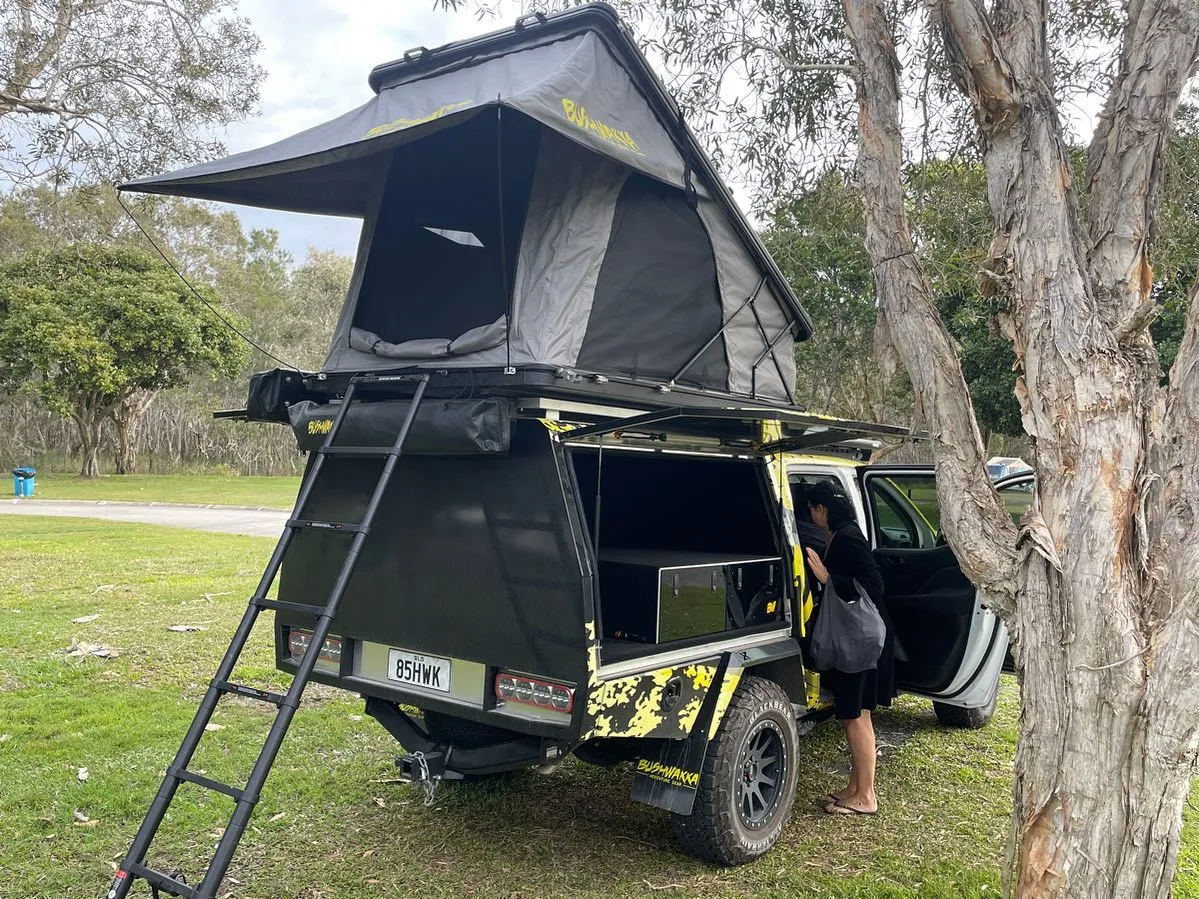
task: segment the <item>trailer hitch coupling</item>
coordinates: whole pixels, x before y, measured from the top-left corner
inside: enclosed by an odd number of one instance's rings
[[[445,754],[439,751],[428,752],[417,751],[397,758],[396,762],[401,778],[425,793],[424,806],[431,806],[434,802],[437,788],[446,775],[445,766]]]

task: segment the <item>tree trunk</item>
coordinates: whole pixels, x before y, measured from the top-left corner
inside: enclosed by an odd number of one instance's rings
[[[80,440],[82,461],[80,477],[84,479],[96,478],[100,475],[99,458],[99,452],[101,447],[103,419],[90,410],[82,412],[77,412],[73,417],[76,424]]]
[[[116,432],[115,472],[119,475],[133,474],[136,470],[137,462],[137,443],[143,417],[153,400],[156,394],[148,391],[139,391],[120,402],[114,409],[111,416]]]
[[[1039,502],[1015,530],[986,479],[981,441],[952,345],[936,315],[905,219],[894,38],[880,0],[845,0],[847,23],[859,63],[859,173],[865,200],[867,236],[883,318],[907,367],[931,433],[947,536],[972,581],[1009,623],[1024,684],[1016,765],[1011,886],[1019,897],[1167,897],[1170,893],[1185,800],[1199,745],[1199,680],[1193,662],[1199,651],[1199,435],[1199,300],[1192,293],[1188,332],[1166,396],[1157,386],[1156,358],[1143,329],[1150,286],[1145,251],[1161,166],[1154,163],[1183,84],[1195,65],[1199,11],[1180,0],[1151,0],[1126,6],[1136,21],[1128,29],[1117,94],[1134,78],[1136,103],[1118,101],[1102,135],[1105,151],[1091,174],[1094,208],[1131,226],[1089,237],[1076,201],[1047,62],[1044,7],[1036,0],[995,0],[991,20],[979,0],[929,0],[952,66],[977,115],[997,230],[984,286],[1007,301],[1000,323],[1023,368],[1017,391],[1035,455]]]

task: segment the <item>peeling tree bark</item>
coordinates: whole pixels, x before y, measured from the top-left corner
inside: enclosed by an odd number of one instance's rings
[[[900,176],[901,153],[893,37],[879,0],[845,0],[848,27],[860,63],[860,175],[880,306],[916,389],[933,441],[947,534],[968,575],[1004,614],[1014,637],[1024,685],[1016,768],[1011,888],[1023,897],[1168,897],[1185,801],[1199,738],[1199,408],[1199,302],[1192,294],[1187,333],[1167,395],[1157,384],[1156,358],[1147,335],[1148,250],[1169,122],[1199,50],[1199,6],[1191,0],[1149,0],[1131,4],[1120,70],[1090,157],[1091,219],[1082,221],[1053,94],[1045,38],[1046,9],[1038,0],[996,0],[989,15],[979,0],[929,0],[960,86],[975,106],[996,229],[985,287],[1000,294],[1008,307],[1000,322],[1024,369],[1018,388],[1025,427],[1035,446],[1039,506],[1015,528],[988,487],[977,429],[951,343],[937,319],[904,216]]]
[[[138,391],[124,399],[114,407],[111,416],[116,433],[115,473],[119,475],[135,473],[137,465],[137,442],[143,417],[156,395],[154,391]]]

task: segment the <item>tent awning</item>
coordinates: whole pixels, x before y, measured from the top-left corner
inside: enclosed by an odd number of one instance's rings
[[[430,50],[421,49],[375,69],[369,81],[378,95],[352,111],[274,144],[169,173],[128,182],[121,189],[316,214],[368,217],[378,197],[394,151],[499,106],[514,110],[592,151],[687,192],[689,196],[719,209],[730,231],[738,238],[788,311],[794,336],[802,340],[811,335],[811,322],[638,48],[609,6],[597,3],[549,16],[524,17],[515,28]]]

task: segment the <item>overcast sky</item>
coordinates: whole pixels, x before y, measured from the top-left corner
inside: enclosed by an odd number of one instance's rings
[[[238,11],[249,19],[264,43],[259,60],[268,73],[261,89],[260,114],[230,128],[223,139],[231,153],[262,146],[328,120],[369,100],[373,95],[366,81],[374,65],[396,59],[409,49],[422,45],[431,47],[511,25],[506,19],[480,22],[470,13],[452,14],[433,10],[433,0],[268,0],[241,0]],[[283,244],[300,263],[309,246],[352,254],[356,248],[359,220],[274,212],[246,207],[227,207],[236,210],[248,228],[274,227],[279,233]]]

